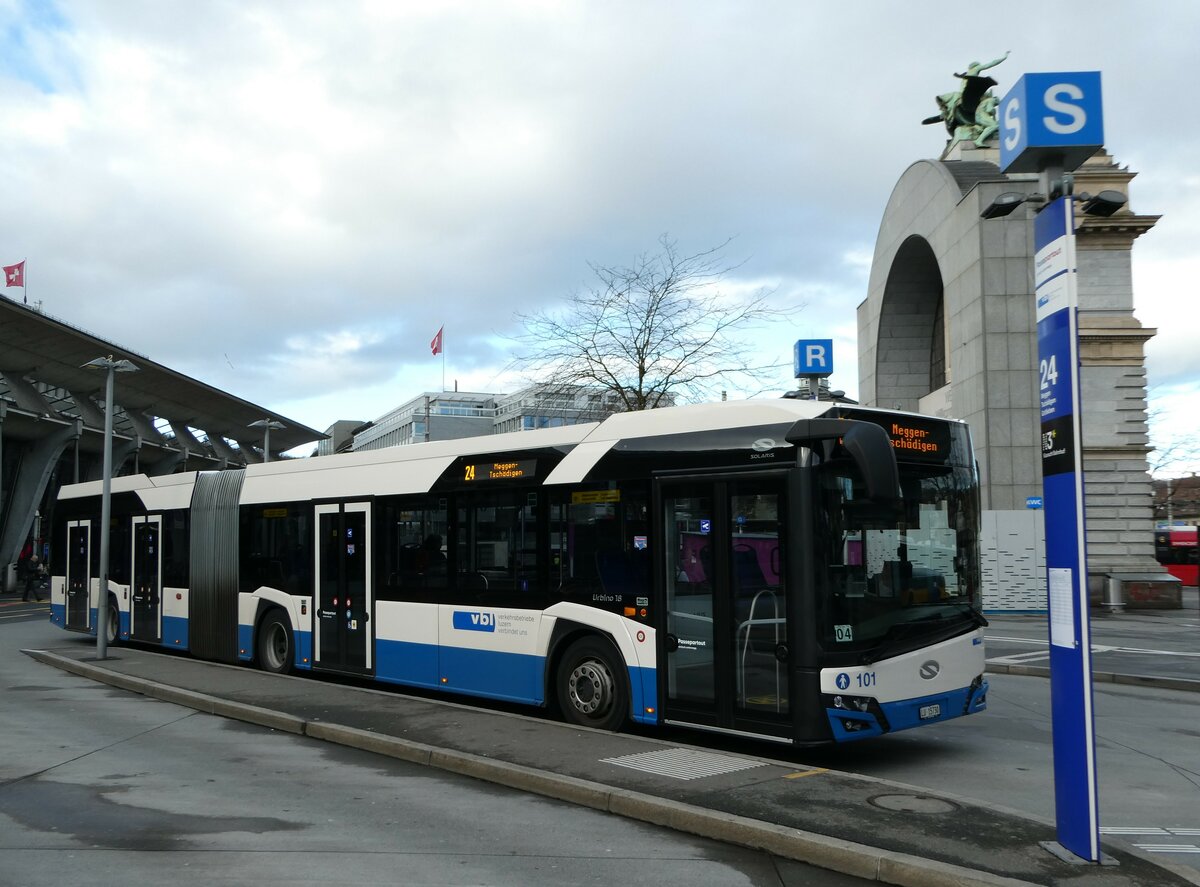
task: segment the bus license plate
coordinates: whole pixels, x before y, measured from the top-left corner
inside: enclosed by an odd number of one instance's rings
[[[941,708],[940,704],[932,704],[930,705],[922,706],[919,710],[919,719],[923,720],[940,717],[941,713]]]

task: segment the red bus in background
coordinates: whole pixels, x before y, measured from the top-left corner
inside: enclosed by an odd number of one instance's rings
[[[1168,528],[1160,528],[1155,531],[1155,552],[1157,561],[1166,568],[1169,573],[1179,579],[1186,586],[1198,586],[1198,569],[1197,526],[1176,526]]]

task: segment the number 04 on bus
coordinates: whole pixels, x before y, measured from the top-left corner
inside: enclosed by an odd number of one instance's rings
[[[689,406],[613,416],[600,423],[277,462],[218,472],[118,477],[112,483],[111,573],[102,592],[98,573],[100,482],[63,487],[56,509],[52,550],[52,621],[69,630],[95,634],[99,606],[108,607],[109,642],[161,646],[220,662],[252,664],[275,673],[325,673],[550,707],[569,722],[613,730],[627,723],[673,724],[800,744],[862,739],[981,711],[986,707],[979,564],[979,488],[968,430],[961,422],[903,413],[783,399]]]

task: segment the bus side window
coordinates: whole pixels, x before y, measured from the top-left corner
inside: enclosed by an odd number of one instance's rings
[[[448,583],[447,562],[447,500],[443,497],[422,497],[410,499],[391,499],[381,506],[380,543],[376,546],[379,566],[376,594],[378,599],[420,602],[438,601]]]
[[[466,602],[515,607],[541,607],[543,600],[538,568],[538,492],[525,490],[501,490],[460,496],[457,509],[455,565],[457,588]]]

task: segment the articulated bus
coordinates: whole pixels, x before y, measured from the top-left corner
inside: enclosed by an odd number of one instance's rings
[[[1157,561],[1173,576],[1180,580],[1183,586],[1197,586],[1200,582],[1200,557],[1198,557],[1197,530],[1195,526],[1176,526],[1155,529],[1155,552]]]
[[[599,423],[260,464],[234,470],[112,480],[109,577],[102,597],[98,569],[101,482],[63,487],[57,507],[52,562],[52,621],[68,630],[95,634],[99,605],[109,609],[110,642],[158,645],[210,660],[250,664],[277,673],[324,673],[550,707],[568,722],[615,731],[627,723],[672,724],[803,745],[855,740],[982,711],[986,706],[979,563],[979,486],[968,430],[961,422],[826,403],[783,399],[699,405],[615,415]]]

